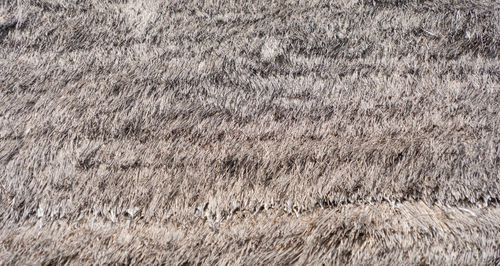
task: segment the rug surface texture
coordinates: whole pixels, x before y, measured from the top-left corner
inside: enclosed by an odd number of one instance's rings
[[[0,2],[0,265],[99,264],[185,264],[274,265],[278,264],[393,265],[500,264],[500,2],[485,0],[378,0],[340,1],[216,0],[107,0],[8,0]]]

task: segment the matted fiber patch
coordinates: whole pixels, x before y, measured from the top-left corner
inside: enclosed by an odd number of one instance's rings
[[[228,264],[232,265],[277,264],[436,264],[499,264],[500,258],[500,5],[499,1],[399,1],[362,0],[358,1],[187,1],[18,0],[0,2],[0,264]]]

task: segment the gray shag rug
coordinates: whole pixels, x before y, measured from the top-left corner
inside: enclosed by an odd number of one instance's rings
[[[500,264],[500,5],[499,1],[424,0],[294,1],[187,1],[8,0],[0,2],[0,264],[109,264],[357,264]]]

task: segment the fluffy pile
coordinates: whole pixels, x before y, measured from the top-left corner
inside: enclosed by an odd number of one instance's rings
[[[500,263],[500,5],[497,1],[440,0],[279,1],[115,0],[19,0],[0,3],[0,247],[0,264],[85,264],[89,263],[220,264],[491,264]]]

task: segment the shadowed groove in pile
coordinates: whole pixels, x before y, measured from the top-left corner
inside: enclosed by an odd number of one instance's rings
[[[490,1],[176,1],[73,1],[21,1],[0,4],[0,241],[0,263],[123,263],[232,263],[243,264],[332,263],[494,263],[500,256],[500,59],[500,4]]]

